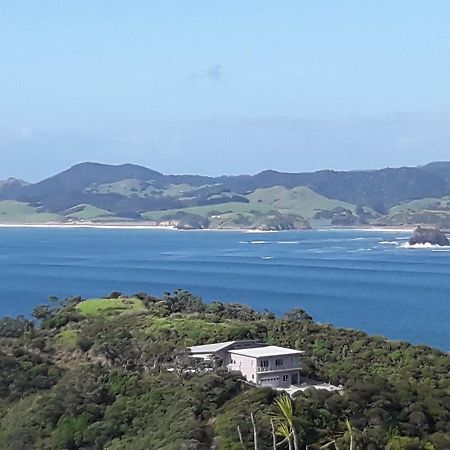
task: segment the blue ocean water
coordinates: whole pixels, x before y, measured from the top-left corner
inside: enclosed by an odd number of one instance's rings
[[[280,314],[294,307],[304,308],[318,321],[359,329],[391,338],[426,344],[450,351],[450,248],[407,249],[404,245],[410,233],[401,232],[338,230],[267,233],[197,231],[189,232],[138,229],[0,228],[0,315],[28,314],[35,305],[44,302],[52,295],[63,297],[72,295],[101,296],[115,290],[130,294],[141,290],[157,295],[176,288],[188,289],[209,301],[216,299],[246,303],[260,310],[268,309]]]

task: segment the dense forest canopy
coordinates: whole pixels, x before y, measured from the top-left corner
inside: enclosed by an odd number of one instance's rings
[[[259,449],[273,449],[271,421],[276,415],[282,394],[269,388],[256,388],[244,383],[238,374],[229,373],[219,366],[213,369],[193,364],[186,355],[186,346],[237,339],[256,339],[305,351],[305,368],[302,375],[344,386],[341,392],[320,391],[312,388],[295,395],[292,401],[292,427],[296,432],[299,448],[317,449],[327,445],[340,449],[362,449],[450,449],[450,356],[432,348],[369,336],[365,333],[316,323],[302,310],[291,311],[281,318],[269,312],[259,313],[243,305],[217,302],[207,304],[188,292],[179,290],[157,298],[141,292],[127,298],[116,291],[106,298],[86,300],[76,297],[40,306],[33,311],[35,322],[22,317],[0,319],[0,448],[12,450],[35,449],[205,449],[212,448],[231,449],[254,448],[255,433]],[[287,442],[277,433],[278,448],[287,448]]]

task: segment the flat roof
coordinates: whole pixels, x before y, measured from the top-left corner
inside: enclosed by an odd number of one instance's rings
[[[235,345],[240,345],[244,344],[249,347],[265,345],[261,343],[261,342],[257,340],[248,339],[246,340],[241,340],[222,342],[207,344],[188,347],[191,353],[212,353],[227,349],[229,347]]]
[[[262,357],[289,355],[301,354],[305,352],[287,348],[276,346],[267,346],[263,347],[248,348],[231,350],[228,352],[235,354],[257,358]]]
[[[237,342],[238,341],[229,341],[227,342],[223,342],[208,344],[193,346],[192,347],[188,347],[192,354],[193,353],[212,353],[225,349],[230,346]]]

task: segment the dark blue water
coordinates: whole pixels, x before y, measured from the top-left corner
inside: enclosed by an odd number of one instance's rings
[[[142,290],[156,295],[177,288],[188,289],[208,300],[218,299],[246,303],[261,311],[265,308],[280,314],[293,307],[303,307],[318,321],[366,330],[370,333],[418,343],[424,343],[446,350],[450,350],[450,249],[406,249],[403,245],[409,233],[343,230],[266,233],[220,232],[180,232],[156,230],[1,228],[0,236],[0,315],[28,314],[35,305],[46,301],[51,294],[61,297],[72,295],[101,296],[115,290],[130,294]]]

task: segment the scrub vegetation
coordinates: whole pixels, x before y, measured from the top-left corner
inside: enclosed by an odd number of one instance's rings
[[[365,333],[316,323],[302,310],[294,310],[279,318],[269,312],[259,313],[243,305],[218,302],[207,303],[188,292],[180,290],[157,298],[141,292],[127,298],[116,291],[106,298],[85,300],[75,297],[50,305],[41,305],[33,310],[34,322],[22,317],[0,319],[0,448],[10,450],[43,449],[209,449],[213,444],[222,449],[254,449],[256,440],[259,449],[272,449],[274,438],[281,449],[295,444],[297,448],[380,449],[450,449],[450,355],[431,348],[369,336]],[[275,389],[251,387],[236,374],[229,373],[218,365],[212,367],[190,360],[186,355],[186,346],[239,339],[257,339],[306,351],[303,375],[344,387],[341,392],[329,392],[312,388],[296,394],[291,401]]]

